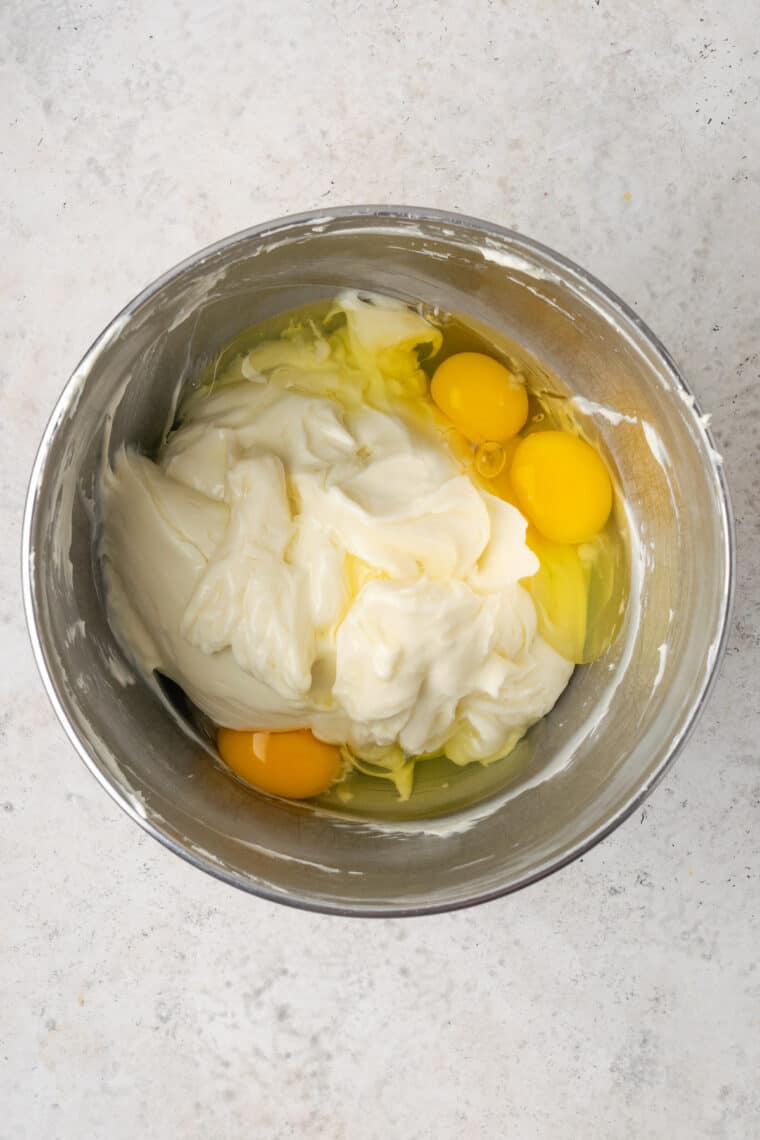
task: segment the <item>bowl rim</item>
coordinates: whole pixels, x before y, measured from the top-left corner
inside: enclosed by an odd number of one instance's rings
[[[21,542],[21,570],[24,611],[36,665],[51,705],[72,746],[106,792],[144,831],[188,863],[219,880],[262,899],[306,911],[345,917],[393,918],[422,916],[464,909],[512,894],[553,874],[585,855],[636,811],[664,777],[689,740],[717,681],[731,627],[735,596],[736,560],[735,521],[725,470],[699,401],[668,351],[646,322],[622,299],[591,273],[550,247],[509,228],[459,212],[394,204],[364,204],[319,208],[283,216],[241,229],[204,247],[175,264],[135,295],[109,322],[91,344],[67,380],[47,422],[33,462],[25,502]],[[327,902],[308,894],[280,891],[223,867],[187,848],[143,814],[115,784],[100,763],[97,754],[84,743],[73,726],[51,672],[37,622],[32,541],[40,485],[50,448],[60,425],[75,402],[93,364],[138,309],[188,269],[198,267],[211,258],[253,238],[265,238],[305,224],[314,226],[353,219],[367,227],[384,222],[443,223],[456,229],[467,228],[487,236],[505,239],[513,249],[539,255],[543,260],[600,296],[608,309],[631,324],[659,358],[672,385],[686,397],[682,413],[694,420],[706,443],[717,458],[714,464],[724,536],[724,588],[714,657],[700,685],[691,696],[688,713],[656,769],[628,802],[572,849],[509,884],[450,902],[419,902],[413,905],[387,905]]]

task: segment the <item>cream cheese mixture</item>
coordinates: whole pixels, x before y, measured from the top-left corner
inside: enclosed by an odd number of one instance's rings
[[[319,337],[268,360],[266,345],[243,360],[236,379],[189,401],[156,461],[124,448],[105,477],[103,557],[110,613],[119,635],[143,670],[166,673],[216,724],[236,729],[310,728],[318,739],[347,746],[360,758],[378,761],[394,750],[414,757],[441,752],[459,764],[503,757],[530,725],[551,710],[574,668],[538,634],[535,603],[520,582],[537,572],[540,562],[525,542],[526,522],[519,510],[472,479],[435,416],[416,417],[402,401],[360,399],[378,379],[377,353],[386,353],[383,375],[393,375],[397,356],[439,335],[426,320],[398,302],[346,293],[338,299],[354,350],[350,363]]]

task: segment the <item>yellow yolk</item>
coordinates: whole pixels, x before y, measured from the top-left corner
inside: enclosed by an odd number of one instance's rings
[[[464,436],[476,444],[486,441],[503,442],[513,437],[525,424],[528,414],[528,399],[525,385],[503,365],[493,358],[478,352],[463,352],[451,356],[438,366],[431,381],[431,397],[438,407]]]
[[[515,450],[510,469],[510,482],[519,509],[542,536],[552,542],[577,544],[589,541],[603,528],[611,512],[613,498],[611,481],[603,460],[590,445],[575,435],[562,431],[545,431],[531,434],[522,440]]]
[[[316,796],[327,790],[340,773],[340,753],[337,747],[317,740],[309,729],[271,732],[261,731],[241,731],[219,728],[217,738],[219,753],[231,770],[242,779],[256,788],[274,795],[295,799],[304,799]]]
[[[539,632],[552,647],[565,658],[577,664],[583,662],[587,636],[590,566],[580,557],[577,546],[553,543],[544,539],[533,527],[529,526],[526,535],[526,542],[540,560],[539,572],[529,578],[523,579],[521,583],[531,596],[536,607]]]

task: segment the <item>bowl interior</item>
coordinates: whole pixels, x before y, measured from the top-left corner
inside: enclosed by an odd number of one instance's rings
[[[35,648],[54,704],[75,743],[105,786],[153,834],[203,867],[247,889],[290,903],[352,913],[406,913],[460,906],[525,884],[578,854],[628,813],[655,782],[687,733],[706,693],[721,647],[730,599],[730,521],[721,470],[691,398],[662,349],[638,320],[593,280],[545,249],[513,234],[467,220],[413,211],[367,211],[291,219],[247,232],[198,255],[144,292],[109,327],[73,375],[47,430],[33,476],[24,536],[27,603]],[[515,762],[468,773],[455,811],[425,819],[388,818],[365,821],[260,797],[227,776],[162,697],[137,677],[108,628],[93,547],[97,521],[98,477],[104,454],[126,441],[157,446],[182,382],[192,379],[239,331],[279,311],[329,296],[346,285],[429,302],[492,328],[503,345],[517,344],[549,382],[577,394],[576,413],[603,447],[620,483],[631,535],[631,592],[625,627],[603,658],[578,671],[554,711],[529,733]]]

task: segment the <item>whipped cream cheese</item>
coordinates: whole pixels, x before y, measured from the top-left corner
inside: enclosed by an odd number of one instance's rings
[[[528,727],[551,709],[574,668],[538,635],[535,605],[519,581],[535,573],[539,561],[525,543],[525,520],[515,507],[485,491],[470,478],[434,415],[415,416],[403,401],[366,403],[367,390],[380,392],[383,378],[404,376],[403,358],[416,346],[440,335],[422,317],[397,302],[347,292],[336,303],[346,317],[351,359],[317,334],[306,344],[283,345],[279,355],[265,344],[242,359],[232,383],[194,395],[156,462],[131,449],[122,450],[104,477],[103,563],[111,623],[143,671],[159,670],[174,679],[217,724],[238,729],[310,728],[319,739],[348,746],[359,758],[380,762],[390,750],[412,756],[442,752],[457,763],[488,762],[505,755]]]

